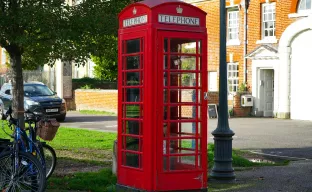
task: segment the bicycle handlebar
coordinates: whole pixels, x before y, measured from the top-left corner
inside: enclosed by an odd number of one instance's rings
[[[12,108],[11,106],[10,106],[7,112],[5,113],[7,114],[2,114],[2,120],[7,120],[8,115],[10,117],[9,122],[11,124],[13,124],[17,126],[18,122],[18,120],[13,118],[12,115],[12,111],[13,113]]]

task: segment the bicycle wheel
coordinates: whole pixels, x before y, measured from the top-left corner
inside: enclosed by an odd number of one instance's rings
[[[18,158],[14,158],[14,153],[13,155],[11,151],[3,153],[0,157],[0,190],[4,192],[21,192],[25,191],[38,192],[44,192],[45,188],[46,181],[44,172],[40,163],[35,157],[30,154],[20,151],[18,154]],[[15,165],[15,159],[18,159],[19,163],[18,161]],[[18,165],[15,167],[13,166]]]
[[[0,138],[0,156],[1,154],[2,153],[7,151],[11,148],[8,147],[11,145],[10,140],[1,140]]]
[[[42,143],[43,153],[45,161],[46,167],[46,178],[48,179],[52,174],[53,173],[56,166],[57,160],[56,154],[53,148],[47,144],[46,143]]]

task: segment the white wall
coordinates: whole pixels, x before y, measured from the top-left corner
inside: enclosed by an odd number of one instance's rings
[[[285,114],[290,116],[290,62],[291,50],[290,48],[292,40],[300,33],[305,30],[312,29],[312,15],[309,16],[309,17],[301,19],[293,23],[289,26],[286,29],[282,35],[280,39],[279,46],[279,59],[280,57],[279,65],[278,70],[279,68],[279,77],[278,96],[279,94],[278,101],[278,113],[282,115],[282,118]]]

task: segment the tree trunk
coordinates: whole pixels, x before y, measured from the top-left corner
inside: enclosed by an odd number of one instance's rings
[[[24,92],[23,79],[22,64],[21,57],[22,59],[22,54],[18,47],[11,47],[11,49],[9,49],[10,61],[11,68],[10,69],[11,74],[12,92],[12,101],[13,117],[19,119],[20,127],[23,128],[25,127],[24,122]]]

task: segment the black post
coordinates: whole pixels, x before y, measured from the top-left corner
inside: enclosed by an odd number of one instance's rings
[[[228,105],[227,74],[226,51],[226,36],[227,32],[226,27],[226,4],[225,0],[220,0],[220,53],[219,60],[220,58],[219,73],[219,109],[218,124],[216,129],[211,133],[214,137],[214,142],[215,146],[214,153],[214,166],[210,175],[213,179],[220,180],[235,180],[235,175],[234,170],[232,167],[232,137],[235,133],[229,128],[228,115]]]

